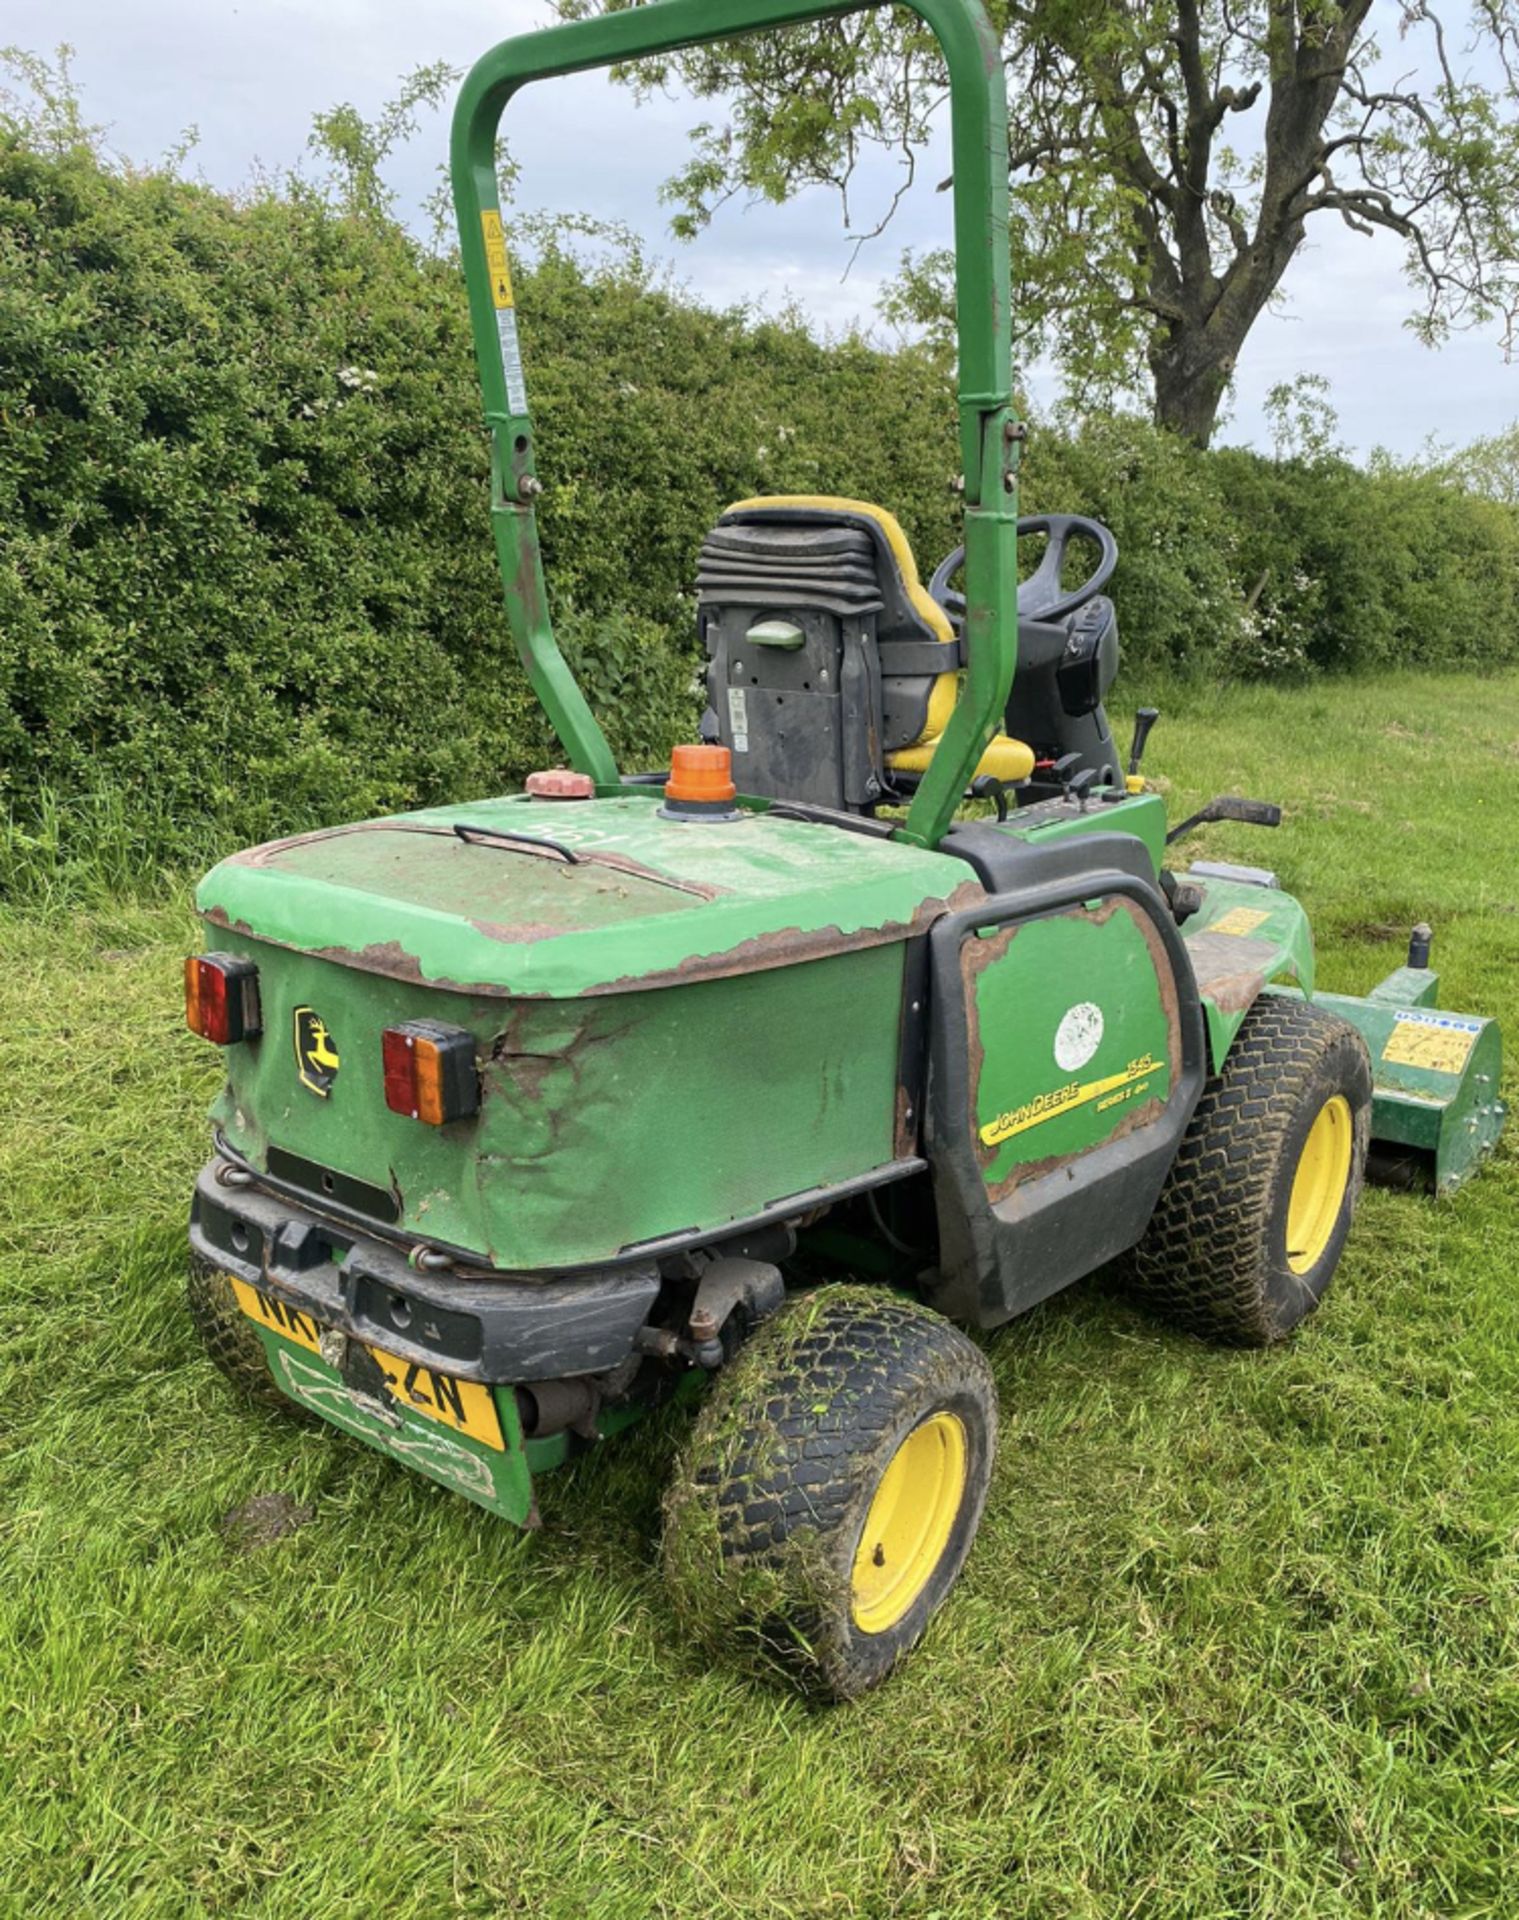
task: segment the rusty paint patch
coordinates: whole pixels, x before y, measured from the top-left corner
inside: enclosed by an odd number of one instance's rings
[[[527,921],[510,925],[479,919],[471,919],[468,924],[485,937],[502,944],[532,944],[540,940],[558,937],[566,932],[566,928],[548,923]]]
[[[212,907],[201,911],[201,917],[227,931],[231,931],[250,939],[261,938],[245,920],[232,920],[226,910],[220,907]]]
[[[893,1153],[895,1158],[904,1159],[916,1156],[918,1151],[918,1135],[917,1116],[913,1107],[911,1094],[906,1086],[898,1085],[896,1098]]]
[[[544,603],[535,526],[531,508],[508,501],[495,510],[526,524],[525,538],[514,525],[512,532],[518,552],[516,564],[506,584],[506,595],[510,610],[518,616],[513,625],[519,656],[531,675],[536,673],[538,666],[531,638],[535,630],[548,624],[547,608]],[[518,462],[514,467],[514,477],[520,494],[521,468]]]
[[[266,869],[287,853],[319,843],[352,835],[384,832],[417,834],[455,842],[454,826],[433,825],[400,816],[312,831],[230,854],[222,864]],[[718,899],[728,891],[715,885],[678,877],[627,855],[593,846],[572,846],[579,862],[622,873],[707,901]],[[553,850],[534,845],[530,829],[526,828],[518,845],[525,856],[553,857]],[[507,839],[510,829],[501,828],[497,851],[509,850]],[[480,825],[479,832],[489,833],[492,829]],[[478,824],[464,821],[466,828]]]
[[[1231,935],[1217,935],[1206,931],[1188,938],[1185,942],[1200,995],[1222,1013],[1232,1014],[1245,1012],[1257,998],[1278,960],[1279,951],[1274,942]]]
[[[796,964],[903,940],[919,929],[916,911],[912,923],[892,922],[846,934],[835,926],[818,929],[783,928],[748,938],[729,950],[708,955],[696,954],[672,967],[639,976],[626,976],[586,989],[588,995],[614,994],[733,977],[747,973]]]
[[[489,988],[471,988],[449,981],[428,979],[422,972],[419,961],[397,940],[393,939],[354,950],[337,947],[292,950],[307,952],[310,957],[412,983],[458,991],[490,991]],[[284,941],[269,943],[288,946]]]
[[[845,933],[836,926],[817,929],[784,928],[754,936],[725,951],[710,955],[692,955],[675,967],[639,976],[628,976],[586,989],[588,996],[636,991],[703,980],[726,978],[899,942],[924,932],[947,913],[969,907],[987,897],[979,882],[969,881],[958,886],[945,898],[930,898],[919,903],[908,922],[890,922]]]
[[[269,866],[279,857],[293,850],[355,833],[402,830],[392,818],[315,830],[269,842],[233,853],[223,861],[223,865],[263,868]]]
[[[807,931],[793,928],[753,937],[722,953],[694,956],[674,967],[591,985],[576,994],[562,995],[492,982],[466,982],[423,974],[418,960],[395,939],[356,949],[338,947],[306,948],[239,925],[235,928],[257,942],[312,958],[437,990],[494,999],[533,1000],[593,998],[742,975],[892,943],[921,931],[951,907],[939,900],[918,908],[910,923],[893,922],[847,935],[834,928]],[[563,936],[564,930],[534,929],[543,935]],[[926,906],[936,910],[923,919]],[[202,916],[212,920],[214,908]]]
[[[1027,1163],[1014,1167],[1004,1179],[987,1185],[988,1200],[994,1205],[999,1205],[1025,1187],[1080,1158],[1093,1147],[1069,1154],[1050,1156],[1041,1161]],[[1127,1112],[1127,1114],[1098,1145],[1107,1147],[1157,1120],[1165,1113],[1167,1103],[1155,1095]],[[1019,1211],[1015,1207],[1012,1217],[1017,1219]]]
[[[910,918],[844,932],[837,926],[807,929],[792,926],[753,936],[717,953],[692,955],[673,966],[593,984],[576,993],[562,994],[494,981],[467,981],[425,974],[417,958],[396,938],[353,949],[337,945],[310,947],[254,929],[243,921],[232,922],[224,908],[213,906],[200,910],[204,920],[240,933],[261,944],[438,991],[467,994],[485,999],[551,1000],[599,997],[743,975],[900,942],[921,934],[946,914],[973,907],[988,897],[980,882],[968,878],[943,897],[926,897],[913,908]],[[468,923],[478,932],[505,945],[522,945],[583,932],[534,922],[509,925],[479,920]],[[270,844],[243,857],[250,860],[304,840],[331,838],[334,832],[372,831],[391,823],[374,823],[370,826],[339,829]]]

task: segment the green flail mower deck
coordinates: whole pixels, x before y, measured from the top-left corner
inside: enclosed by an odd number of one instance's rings
[[[1396,1183],[1428,1181],[1439,1195],[1452,1193],[1469,1177],[1498,1140],[1505,1116],[1500,1096],[1501,1042],[1497,1021],[1437,1010],[1439,974],[1428,966],[1428,928],[1415,929],[1410,963],[1397,969],[1363,997],[1318,993],[1317,1003],[1343,1016],[1359,1029],[1370,1051],[1374,1075],[1372,1121],[1373,1175]]]

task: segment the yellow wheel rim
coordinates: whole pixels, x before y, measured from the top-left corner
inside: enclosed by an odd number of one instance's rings
[[[852,1576],[852,1616],[862,1633],[881,1633],[898,1624],[917,1600],[943,1556],[960,1509],[966,1483],[967,1447],[964,1425],[956,1415],[941,1411],[930,1416],[906,1436],[889,1463],[872,1499],[854,1561]]]
[[[1322,1107],[1308,1134],[1295,1173],[1288,1206],[1287,1257],[1290,1270],[1299,1276],[1308,1273],[1320,1260],[1332,1236],[1349,1180],[1354,1130],[1350,1105],[1343,1095],[1335,1095]]]

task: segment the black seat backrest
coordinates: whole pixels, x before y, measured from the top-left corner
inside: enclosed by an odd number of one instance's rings
[[[698,617],[708,660],[708,705],[702,736],[729,746],[740,792],[849,810],[863,810],[887,793],[886,754],[923,737],[936,679],[958,667],[959,651],[947,622],[930,619],[914,570],[909,581],[895,544],[907,547],[895,520],[863,502],[784,499],[729,508],[702,545],[697,579]]]

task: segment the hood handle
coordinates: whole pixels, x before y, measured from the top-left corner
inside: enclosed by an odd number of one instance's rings
[[[547,837],[464,823],[454,823],[453,832],[462,841],[468,844],[479,842],[499,844],[509,848],[515,846],[548,853],[570,864],[581,864],[582,856],[564,843]]]

